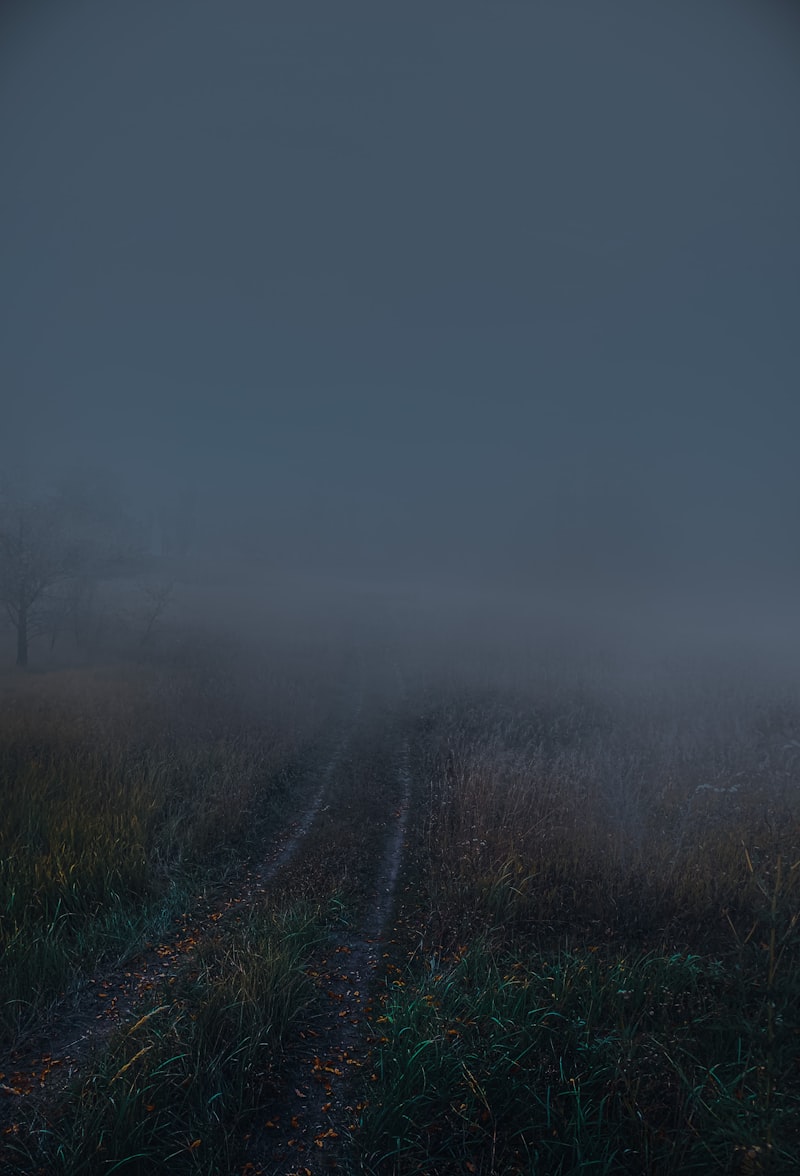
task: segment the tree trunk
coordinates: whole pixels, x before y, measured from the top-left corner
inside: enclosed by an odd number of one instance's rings
[[[19,613],[17,625],[17,651],[16,666],[24,668],[28,666],[28,624],[27,609],[22,609]]]

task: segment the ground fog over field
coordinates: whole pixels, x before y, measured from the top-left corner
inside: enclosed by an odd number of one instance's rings
[[[314,0],[3,0],[0,16],[0,1170],[25,1176],[95,1174],[540,1176],[795,1173],[800,1166],[800,409],[797,325],[800,308],[800,21],[793,5],[773,0],[370,3]]]

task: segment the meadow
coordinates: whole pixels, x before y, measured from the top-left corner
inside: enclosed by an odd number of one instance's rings
[[[396,666],[317,654],[295,663],[149,663],[15,677],[5,682],[0,740],[0,1033],[3,1039],[2,1163],[16,1172],[169,1172],[545,1173],[792,1172],[800,1151],[800,800],[800,706],[790,686],[704,673],[626,680],[558,669],[509,683],[409,668],[396,688]],[[349,1076],[324,1060],[336,1050],[338,1028],[321,1029],[330,1001],[328,959],[357,942],[374,956],[358,1049],[342,1034],[337,1055],[354,1066]],[[378,939],[365,933],[399,795],[397,746],[407,745],[411,799],[392,905]],[[296,1083],[304,1065],[325,1084],[317,1120]],[[293,827],[295,841],[254,887],[258,866]],[[68,1043],[87,1025],[92,1047],[69,1054]],[[160,972],[141,970],[146,951],[164,956]],[[104,1001],[117,1008],[95,1028]]]
[[[567,681],[545,679],[526,695],[454,691],[450,698],[433,698],[418,727],[418,818],[409,861],[412,881],[400,916],[410,964],[399,971],[385,994],[377,1035],[378,1092],[374,1092],[360,1138],[375,1173],[793,1172],[800,1155],[800,938],[799,712],[791,695],[742,680],[685,677],[600,689],[590,675]]]
[[[63,996],[102,961],[124,957],[154,935],[203,890],[238,872],[279,820],[293,781],[323,719],[301,703],[291,681],[244,681],[218,662],[192,666],[129,665],[9,678],[3,684],[3,723],[0,732],[0,912],[2,916],[0,979],[0,1038],[8,1042],[53,1000]],[[287,700],[278,693],[291,694],[292,716],[285,715]],[[262,707],[272,721],[261,720]]]

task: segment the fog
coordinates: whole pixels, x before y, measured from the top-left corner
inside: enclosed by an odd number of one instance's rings
[[[190,619],[267,635],[274,630],[336,632],[337,639],[428,643],[502,650],[559,642],[573,649],[748,656],[793,672],[800,649],[800,409],[797,337],[800,261],[800,22],[790,4],[709,1],[703,5],[614,0],[603,3],[256,3],[5,0],[0,17],[0,332],[0,471],[34,496],[68,471],[107,471],[146,530],[150,555],[162,559],[169,519],[183,518],[182,561],[171,558],[165,576],[184,585],[177,606]]]

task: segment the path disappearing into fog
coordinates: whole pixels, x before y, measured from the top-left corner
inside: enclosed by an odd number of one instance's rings
[[[196,955],[198,947],[228,922],[267,900],[270,888],[301,851],[335,781],[338,766],[360,720],[363,704],[363,686],[359,686],[353,697],[352,718],[342,725],[325,760],[309,771],[301,795],[301,812],[266,845],[262,857],[251,865],[236,882],[225,886],[221,895],[210,903],[203,902],[177,919],[155,943],[118,966],[101,968],[82,982],[77,996],[62,1000],[0,1056],[0,1128],[15,1120],[20,1099],[45,1098],[56,1094],[81,1072],[89,1058],[114,1032],[140,1015],[150,993],[169,980]]]
[[[341,799],[356,786],[369,792],[373,801],[367,819],[370,850],[351,864],[361,879],[360,896],[353,919],[322,946],[310,970],[319,992],[312,1023],[300,1026],[296,1042],[289,1042],[286,1069],[273,1089],[261,1122],[250,1134],[248,1148],[254,1172],[291,1172],[301,1156],[314,1150],[316,1167],[335,1169],[356,1117],[354,1089],[369,1056],[368,1020],[373,994],[382,972],[383,942],[401,869],[411,796],[408,740],[397,714],[387,709],[375,719],[362,683],[352,696],[349,718],[341,722],[298,790],[299,813],[264,848],[262,856],[216,898],[181,916],[158,942],[120,966],[102,969],[84,981],[77,996],[63,1001],[0,1058],[0,1129],[15,1123],[24,1107],[37,1106],[43,1112],[87,1071],[92,1057],[119,1031],[156,1008],[156,997],[223,927],[270,903],[272,889],[284,884],[307,854],[306,869],[326,870],[326,851],[335,852]],[[357,805],[348,820],[362,825]]]
[[[248,1154],[256,1172],[275,1173],[304,1171],[304,1158],[313,1159],[314,1172],[340,1170],[339,1162],[358,1117],[357,1090],[370,1055],[369,1020],[376,987],[381,976],[386,935],[402,863],[412,790],[408,740],[395,734],[392,781],[385,793],[387,809],[374,870],[366,889],[361,916],[357,923],[325,944],[314,969],[321,1002],[312,1023],[302,1027],[291,1055],[289,1069],[267,1110],[263,1126],[252,1133]]]

